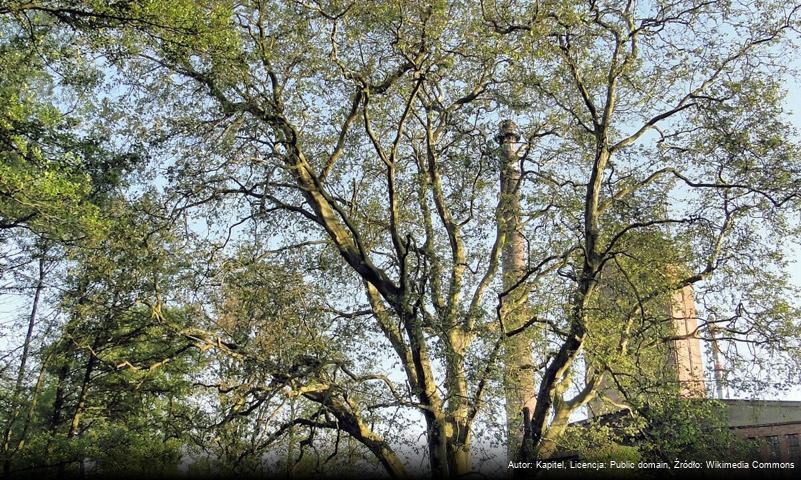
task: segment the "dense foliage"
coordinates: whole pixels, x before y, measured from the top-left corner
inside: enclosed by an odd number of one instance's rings
[[[687,400],[669,359],[677,339],[670,304],[691,286],[698,309],[696,337],[719,348],[732,392],[778,394],[801,384],[801,328],[796,291],[788,280],[788,249],[797,236],[801,164],[795,130],[783,109],[786,83],[798,65],[786,55],[797,47],[800,7],[783,2],[673,1],[430,1],[343,2],[338,0],[0,1],[0,269],[3,304],[0,385],[3,469],[9,475],[232,473],[236,474],[442,476],[505,472],[506,459],[545,458],[566,453],[626,460],[698,456],[739,448],[715,403]],[[573,424],[591,406],[623,419]]]

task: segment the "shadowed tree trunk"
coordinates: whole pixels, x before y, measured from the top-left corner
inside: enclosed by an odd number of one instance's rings
[[[2,451],[4,459],[3,468],[4,473],[8,474],[10,470],[10,460],[11,452],[10,447],[13,428],[20,411],[20,396],[22,391],[26,368],[30,352],[30,346],[39,308],[40,299],[44,286],[46,259],[45,260],[46,248],[43,248],[39,255],[38,266],[38,275],[36,284],[24,342],[22,352],[11,401],[12,408],[11,413],[4,429]]]

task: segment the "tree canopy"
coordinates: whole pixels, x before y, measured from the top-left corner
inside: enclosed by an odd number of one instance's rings
[[[369,472],[401,478],[419,475],[453,477],[505,467],[505,458],[531,459],[639,438],[645,443],[615,452],[645,458],[705,452],[734,442],[722,427],[709,442],[691,429],[693,422],[718,422],[708,404],[688,408],[685,389],[670,371],[670,351],[679,339],[670,306],[678,292],[693,292],[699,327],[688,335],[716,345],[729,371],[728,386],[741,393],[780,392],[801,384],[801,327],[795,287],[788,281],[788,247],[797,239],[801,164],[796,130],[785,111],[786,80],[796,73],[800,5],[759,1],[415,1],[349,2],[324,0],[41,2],[0,1],[0,222],[5,290],[28,332],[24,339],[8,335],[2,373],[5,471],[65,475],[77,472],[264,472],[289,476]],[[608,405],[623,398],[629,417],[622,434],[595,424],[584,436],[573,421],[593,402]],[[667,430],[688,433],[668,441]]]

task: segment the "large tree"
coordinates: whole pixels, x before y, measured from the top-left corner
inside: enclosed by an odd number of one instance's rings
[[[787,299],[780,238],[788,238],[798,227],[789,216],[798,203],[799,157],[781,110],[781,80],[791,67],[781,56],[794,40],[799,6],[757,3],[710,2],[410,2],[268,1],[124,2],[110,6],[53,2],[12,4],[1,12],[60,20],[79,33],[84,51],[103,53],[107,75],[117,86],[108,93],[129,118],[128,131],[151,142],[151,154],[161,157],[153,186],[164,190],[169,219],[182,219],[189,236],[221,254],[235,241],[250,243],[256,252],[281,253],[300,276],[283,275],[295,285],[313,284],[313,305],[290,301],[297,314],[283,319],[288,330],[303,324],[304,312],[317,311],[319,326],[305,333],[332,348],[301,341],[278,359],[268,341],[259,355],[258,331],[282,325],[251,285],[294,300],[297,292],[277,289],[255,271],[232,274],[225,264],[207,274],[225,281],[203,286],[223,295],[195,320],[219,331],[218,349],[235,359],[258,359],[259,376],[244,375],[238,405],[263,405],[266,391],[304,400],[310,407],[275,432],[286,433],[298,426],[344,432],[373,454],[392,477],[406,477],[404,438],[392,420],[422,421],[429,473],[447,478],[475,470],[475,442],[502,391],[501,364],[506,363],[506,391],[537,391],[534,410],[520,416],[520,456],[546,457],[554,453],[572,415],[594,398],[604,382],[637,376],[647,349],[658,351],[673,338],[657,304],[690,284],[705,307],[698,335],[707,336],[713,323],[734,358],[737,344],[773,353],[791,381],[799,347],[797,314]],[[520,126],[516,166],[504,161],[495,139],[500,119],[512,117]],[[502,251],[522,236],[524,266],[502,272]]]

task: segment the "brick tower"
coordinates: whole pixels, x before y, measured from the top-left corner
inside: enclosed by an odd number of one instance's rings
[[[700,398],[705,397],[704,369],[698,332],[698,320],[692,286],[688,285],[673,294],[670,309],[670,313],[673,323],[675,334],[670,346],[672,356],[671,363],[675,370],[676,376],[681,388],[682,395],[688,398]]]
[[[677,383],[681,395],[686,398],[705,398],[704,368],[698,328],[698,320],[692,286],[686,286],[679,290],[675,291],[663,307],[662,313],[654,316],[669,322],[671,327],[663,357],[661,353],[656,360],[656,364],[650,373],[640,373],[646,375],[654,375],[663,380],[666,384]],[[599,388],[598,397],[589,403],[589,416],[600,416],[627,408],[626,401],[614,381],[607,378]]]

